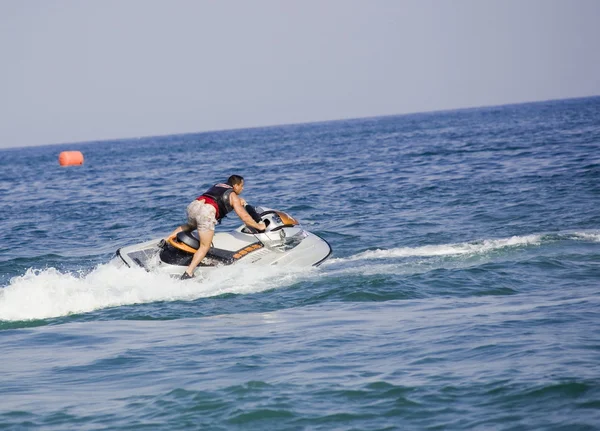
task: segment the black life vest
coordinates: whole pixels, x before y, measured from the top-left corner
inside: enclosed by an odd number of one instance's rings
[[[203,194],[201,197],[204,196],[208,197],[214,200],[217,204],[219,209],[218,214],[218,221],[227,215],[226,214],[233,210],[230,201],[230,195],[233,191],[233,188],[227,184],[220,183],[214,185],[205,192]]]

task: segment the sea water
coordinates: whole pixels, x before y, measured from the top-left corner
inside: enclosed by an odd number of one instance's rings
[[[364,430],[448,429],[459,430],[600,430],[600,97],[308,124],[0,150],[0,430],[186,430],[193,429]],[[185,220],[185,206],[211,185],[235,173],[246,177],[244,196],[251,204],[284,210],[332,245],[332,257],[318,268],[258,268],[247,265],[220,268],[202,279],[181,281],[135,268],[116,268],[108,264],[119,247],[164,236]],[[56,159],[62,150],[80,150],[86,158],[83,167],[60,167]],[[224,232],[241,224],[232,214],[216,230]]]

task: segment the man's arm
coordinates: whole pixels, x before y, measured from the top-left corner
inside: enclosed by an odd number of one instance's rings
[[[266,226],[264,222],[256,223],[248,213],[242,204],[242,200],[236,193],[232,192],[230,195],[230,202],[235,212],[246,225],[262,231],[266,229]]]

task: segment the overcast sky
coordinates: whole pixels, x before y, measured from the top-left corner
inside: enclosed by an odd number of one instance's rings
[[[596,95],[600,95],[600,0],[333,0],[295,1],[73,0],[0,0],[0,148],[195,132],[257,126],[353,118]]]

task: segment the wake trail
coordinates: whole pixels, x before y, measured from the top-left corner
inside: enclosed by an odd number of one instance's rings
[[[380,274],[409,274],[423,273],[439,268],[459,268],[482,264],[493,260],[499,251],[507,251],[564,241],[600,243],[600,230],[526,235],[459,243],[369,250],[347,257],[329,259],[318,268],[279,268],[275,266],[259,267],[240,264],[216,269],[204,277],[182,282],[163,274],[148,272],[140,268],[118,268],[110,264],[100,265],[88,273],[61,272],[55,268],[39,269],[29,269],[24,275],[11,279],[9,285],[0,288],[0,321],[17,321],[46,319],[91,312],[107,308],[164,301],[190,301],[227,294],[250,294],[293,285],[298,282],[318,279],[327,283],[328,277]]]
[[[455,256],[470,256],[485,255],[495,251],[506,249],[516,249],[521,247],[538,246],[547,243],[566,240],[592,242],[600,242],[600,232],[596,231],[579,232],[552,234],[535,234],[497,239],[486,239],[478,241],[411,247],[403,247],[388,249],[369,250],[344,258],[333,258],[324,263],[325,266],[337,263],[370,260],[397,258]]]
[[[284,270],[276,267],[257,268],[245,265],[238,265],[231,267],[218,268],[205,277],[199,276],[192,280],[181,281],[162,274],[147,272],[140,268],[118,268],[109,264],[99,266],[87,274],[75,273],[63,273],[53,268],[40,270],[30,269],[22,276],[13,278],[10,284],[0,290],[0,321],[16,321],[45,319],[90,312],[106,308],[163,301],[188,301],[227,294],[251,294],[292,284],[302,275],[312,270],[288,268]]]

